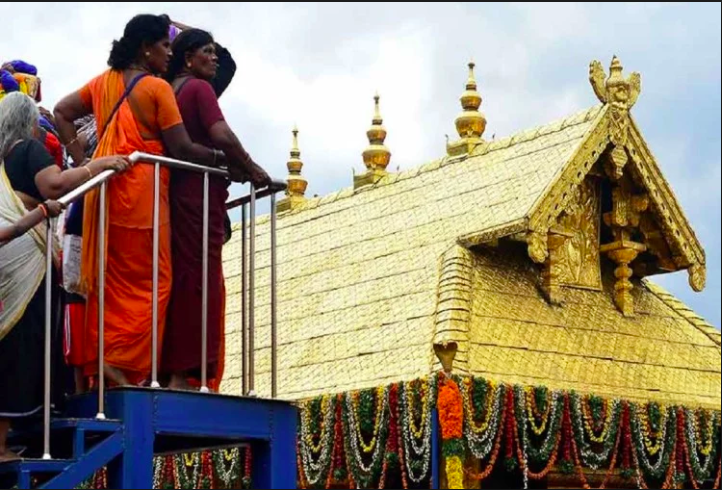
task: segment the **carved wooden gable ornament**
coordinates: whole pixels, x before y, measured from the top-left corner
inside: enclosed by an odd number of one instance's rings
[[[561,173],[539,200],[529,215],[526,239],[531,260],[543,265],[541,287],[551,302],[558,302],[560,287],[601,288],[600,258],[605,257],[614,262],[616,279],[614,301],[624,315],[634,315],[631,278],[688,269],[691,287],[696,291],[704,289],[706,278],[705,253],[630,114],[641,90],[641,78],[637,72],[623,78],[620,60],[615,56],[612,61],[608,78],[599,62],[591,62],[589,78],[596,95],[604,105],[602,116]]]

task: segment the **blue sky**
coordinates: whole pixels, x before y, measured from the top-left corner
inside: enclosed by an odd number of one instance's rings
[[[5,23],[0,41],[0,59],[23,58],[39,65],[47,107],[104,69],[111,40],[120,36],[125,22],[136,12],[166,13],[181,21],[211,30],[219,41],[229,47],[239,63],[239,75],[221,101],[227,118],[256,160],[278,177],[285,177],[292,124],[299,124],[304,173],[310,182],[308,193],[322,195],[352,184],[352,168],[363,169],[361,158],[372,113],[372,95],[379,90],[394,170],[414,167],[444,155],[445,134],[453,134],[468,59],[474,58],[488,124],[486,135],[500,137],[559,118],[597,103],[587,80],[588,63],[597,58],[607,67],[613,54],[619,55],[627,71],[640,71],[644,90],[632,112],[708,254],[708,287],[701,295],[691,292],[684,272],[655,279],[720,328],[720,176],[721,62],[720,4],[489,4],[485,3],[407,4],[238,4],[163,3],[25,4],[13,12],[13,24]]]

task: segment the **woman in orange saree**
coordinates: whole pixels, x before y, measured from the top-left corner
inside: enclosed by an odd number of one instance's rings
[[[105,266],[105,375],[112,383],[120,385],[139,384],[146,381],[151,370],[153,202],[154,166],[139,164],[124,174],[111,179],[108,185],[106,210],[99,210],[99,190],[90,193],[85,197],[81,270],[81,287],[87,296],[83,363],[86,376],[95,376],[98,370],[98,237],[101,232],[106,235]],[[171,53],[168,35],[170,22],[166,16],[138,15],[128,23],[121,39],[114,42],[108,63],[111,68],[78,91],[64,98],[55,108],[56,121],[61,136],[76,163],[83,161],[83,148],[77,141],[77,135],[73,121],[92,112],[97,122],[99,142],[95,157],[113,154],[129,154],[135,151],[164,155],[167,149],[171,156],[182,155],[198,164],[209,165],[223,160],[223,154],[191,142],[185,129],[170,84],[153,75],[162,75],[167,69]],[[169,185],[170,171],[162,167],[160,190],[160,226],[158,332],[161,347],[172,278],[170,240]],[[106,229],[99,229],[99,212],[106,212]]]

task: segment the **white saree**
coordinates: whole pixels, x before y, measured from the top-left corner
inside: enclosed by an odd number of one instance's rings
[[[45,277],[46,229],[46,224],[43,222],[27,233],[6,244],[0,244],[0,342],[22,318],[28,305]],[[27,211],[23,203],[14,191],[7,176],[4,166],[0,160],[0,227],[13,226]]]

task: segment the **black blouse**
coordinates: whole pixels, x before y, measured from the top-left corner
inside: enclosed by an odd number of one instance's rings
[[[17,144],[4,159],[4,167],[12,188],[17,192],[21,192],[30,196],[38,201],[44,201],[45,199],[40,193],[35,182],[35,176],[44,169],[55,165],[52,157],[43,145],[35,139],[23,141]]]

